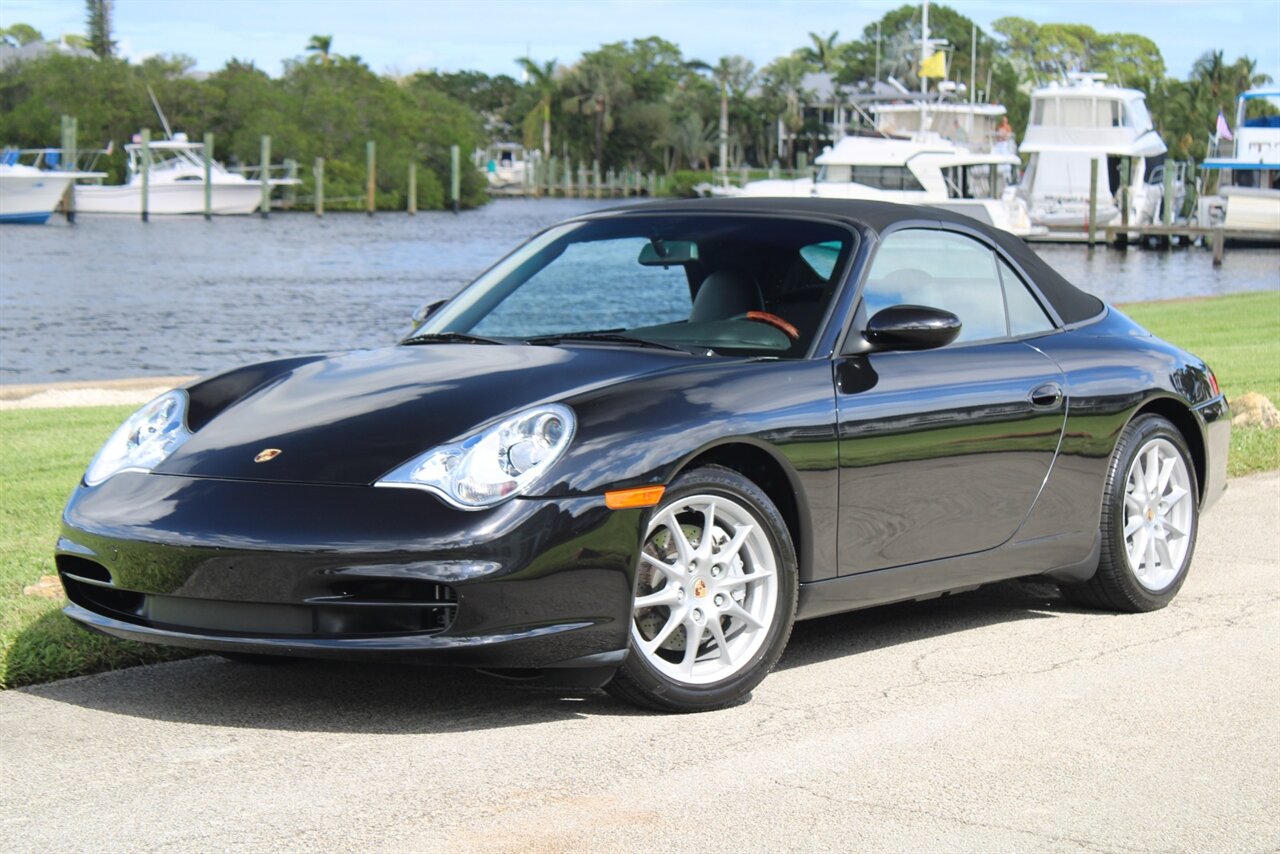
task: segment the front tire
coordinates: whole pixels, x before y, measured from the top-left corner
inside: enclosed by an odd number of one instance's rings
[[[795,550],[785,523],[773,502],[752,482],[732,470],[711,466],[690,471],[674,480],[651,518],[644,537],[631,618],[629,655],[607,687],[615,696],[637,705],[670,712],[706,711],[731,705],[747,695],[774,667],[788,640],[795,617],[798,585]]]
[[[1183,436],[1166,418],[1151,414],[1135,418],[1120,437],[1109,468],[1100,524],[1102,541],[1099,568],[1090,580],[1061,587],[1069,600],[1087,607],[1124,612],[1146,612],[1166,607],[1184,583],[1192,559],[1198,527],[1199,495],[1194,464]]]

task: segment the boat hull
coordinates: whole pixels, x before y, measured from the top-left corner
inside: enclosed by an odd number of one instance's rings
[[[77,212],[93,214],[118,214],[141,215],[142,191],[139,183],[117,186],[79,185],[74,192]],[[197,182],[183,182],[174,184],[154,184],[148,188],[148,213],[152,215],[188,215],[205,213],[204,184]],[[212,184],[211,212],[220,215],[243,215],[252,213],[260,208],[262,196],[261,183],[256,180],[233,184]]]
[[[47,221],[62,197],[71,178],[46,173],[32,175],[24,174],[0,174],[0,223],[42,224]]]

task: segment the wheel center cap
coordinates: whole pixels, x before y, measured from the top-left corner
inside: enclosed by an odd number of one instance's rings
[[[704,579],[698,578],[693,585],[693,593],[696,598],[704,598],[707,593],[708,587]]]
[[[1148,507],[1145,514],[1148,521],[1154,521],[1156,514],[1154,508]]]

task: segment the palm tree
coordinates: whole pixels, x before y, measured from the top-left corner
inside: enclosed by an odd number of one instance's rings
[[[728,166],[727,150],[729,146],[730,132],[728,117],[728,104],[730,92],[738,97],[744,95],[754,79],[755,73],[754,63],[744,57],[735,55],[721,58],[712,71],[714,77],[721,87],[721,106],[719,130],[720,140],[720,165],[722,170],[726,170]]]
[[[577,75],[585,86],[584,91],[575,98],[579,112],[593,116],[594,159],[598,163],[604,163],[604,138],[613,129],[612,107],[626,84],[619,69],[602,57],[593,57],[594,61],[584,61],[578,66]]]
[[[807,72],[807,65],[803,58],[796,56],[787,56],[774,61],[764,72],[768,81],[768,87],[782,99],[783,107],[779,118],[793,140],[795,135],[803,126],[803,105],[810,95],[803,87],[804,77]],[[793,144],[790,151],[793,168],[795,160],[795,146]]]
[[[836,126],[833,130],[832,139],[838,139],[844,136],[843,99],[842,87],[837,78],[840,70],[838,31],[833,31],[827,36],[823,37],[814,32],[808,33],[813,46],[802,49],[802,54],[821,71],[829,75],[832,84],[833,108],[833,120]]]
[[[553,59],[540,65],[525,56],[516,60],[527,76],[527,85],[531,86],[539,99],[529,117],[540,112],[542,129],[542,151],[544,162],[549,161],[551,148],[551,107],[557,88],[557,84],[554,78],[557,60]]]
[[[318,57],[322,65],[328,66],[331,62],[331,50],[333,39],[333,35],[313,35],[310,39],[305,51],[313,53]]]
[[[667,172],[677,169],[686,161],[690,168],[696,170],[714,151],[716,132],[714,128],[707,125],[701,117],[695,113],[690,113],[681,120],[670,125],[658,144],[668,148]]]

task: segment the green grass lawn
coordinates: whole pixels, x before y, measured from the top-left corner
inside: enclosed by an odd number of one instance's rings
[[[0,687],[13,687],[189,654],[181,651],[115,641],[81,630],[60,614],[61,602],[23,595],[23,587],[54,571],[52,557],[62,506],[96,449],[131,410],[130,406],[0,412],[0,562]],[[1129,305],[1123,310],[1156,334],[1198,354],[1212,366],[1229,397],[1255,390],[1280,403],[1280,293],[1271,292],[1206,299]],[[1233,475],[1280,468],[1280,435],[1254,428],[1233,430],[1230,471]]]
[[[55,571],[52,558],[63,505],[98,447],[134,407],[93,407],[0,412],[0,519],[0,687],[7,688],[180,656],[162,648],[119,642],[82,630],[60,614],[62,603],[22,594],[24,587]]]
[[[1249,391],[1263,394],[1280,406],[1280,292],[1271,291],[1221,297],[1125,305],[1122,310],[1153,333],[1203,358],[1213,370],[1229,400]],[[1234,476],[1280,468],[1280,434],[1254,427],[1233,429],[1230,457],[1229,474]]]

